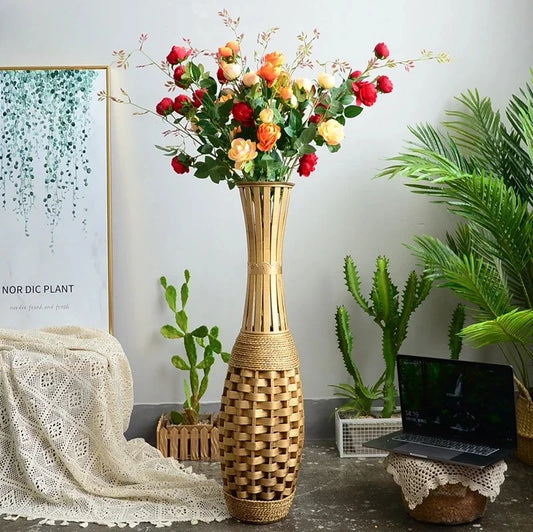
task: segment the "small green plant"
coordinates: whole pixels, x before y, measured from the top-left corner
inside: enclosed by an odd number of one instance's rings
[[[184,275],[185,282],[181,285],[179,301],[182,307],[178,308],[178,293],[176,287],[168,283],[164,275],[160,279],[160,283],[165,292],[165,298],[169,308],[174,314],[176,326],[168,324],[161,327],[160,332],[165,338],[183,341],[186,358],[179,355],[173,355],[171,359],[173,366],[180,370],[189,371],[189,380],[184,380],[184,390],[186,399],[183,406],[183,412],[171,411],[171,419],[174,424],[197,424],[200,410],[200,400],[207,390],[209,382],[209,373],[215,361],[215,354],[219,354],[224,362],[228,362],[230,355],[222,350],[222,345],[218,337],[220,331],[216,325],[211,328],[203,325],[190,330],[189,323],[189,318],[186,312],[186,306],[189,296],[189,289],[190,273],[185,269]],[[199,372],[204,373],[200,381]],[[199,357],[199,352],[204,354]]]
[[[369,301],[361,295],[361,281],[355,264],[351,256],[346,256],[344,264],[344,276],[348,290],[362,310],[368,314],[382,330],[382,354],[385,364],[383,372],[373,387],[365,385],[352,355],[354,338],[350,330],[349,315],[344,306],[338,306],[336,313],[336,336],[346,369],[354,381],[354,385],[342,384],[332,386],[338,390],[334,395],[347,398],[347,403],[339,409],[344,411],[354,410],[360,415],[371,415],[371,405],[378,399],[383,399],[382,417],[390,417],[395,410],[397,393],[394,384],[396,357],[403,342],[407,336],[408,324],[411,315],[426,298],[431,288],[431,281],[423,274],[419,276],[415,271],[410,271],[401,298],[397,287],[391,280],[388,268],[389,260],[382,255],[377,258]]]

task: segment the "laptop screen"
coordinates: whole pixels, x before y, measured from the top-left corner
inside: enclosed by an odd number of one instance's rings
[[[398,355],[398,375],[403,425],[404,431],[432,435],[491,446],[507,448],[516,446],[516,425],[513,374],[511,366],[458,360]]]

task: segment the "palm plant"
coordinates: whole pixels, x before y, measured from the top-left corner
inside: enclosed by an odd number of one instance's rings
[[[462,334],[473,346],[498,345],[509,363],[514,366],[517,376],[527,389],[531,386],[527,367],[533,360],[533,213],[533,91],[531,83],[512,96],[505,110],[506,122],[492,106],[490,98],[480,96],[477,90],[462,93],[456,100],[463,106],[460,110],[447,111],[448,120],[443,123],[444,129],[438,130],[430,125],[420,125],[409,128],[415,139],[409,142],[404,152],[391,159],[392,163],[379,175],[391,177],[400,175],[412,179],[408,184],[416,192],[428,195],[461,219],[457,229],[443,240],[427,235],[416,237],[412,250],[437,284],[449,288],[467,302],[473,323],[463,329]]]

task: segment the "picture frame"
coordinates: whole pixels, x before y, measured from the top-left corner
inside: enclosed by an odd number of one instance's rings
[[[109,66],[32,66],[28,67],[0,67],[0,227],[2,256],[0,260],[0,328],[31,329],[70,325],[101,329],[113,333],[111,213],[110,140],[110,113],[108,99],[100,97],[109,91]]]

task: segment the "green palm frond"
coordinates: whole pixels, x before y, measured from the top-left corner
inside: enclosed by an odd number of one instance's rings
[[[458,255],[449,247],[437,239],[426,235],[414,238],[416,245],[411,246],[412,251],[426,267],[428,273],[438,284],[449,288],[460,297],[475,307],[472,310],[478,319],[487,320],[509,311],[511,307],[508,289],[498,271],[492,264],[485,262],[482,258],[471,255]]]
[[[526,345],[533,342],[533,310],[522,310],[515,309],[505,314],[499,316],[493,320],[473,324],[464,328],[461,333],[470,343],[476,347],[482,347],[498,343],[513,342]]]

